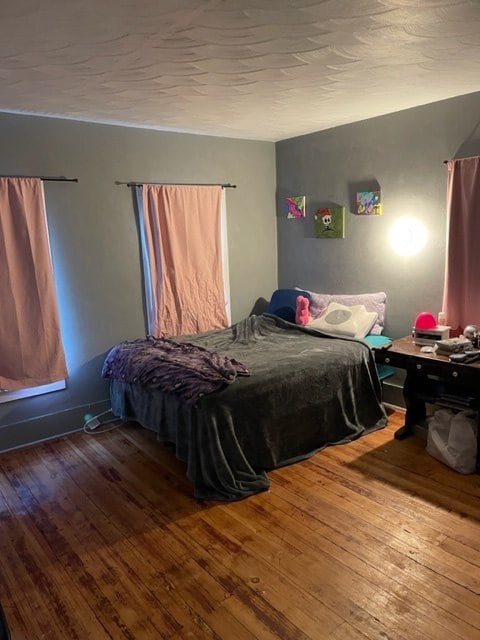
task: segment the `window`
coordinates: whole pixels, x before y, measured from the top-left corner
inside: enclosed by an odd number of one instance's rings
[[[61,335],[46,220],[43,184],[40,178],[0,178],[0,288],[1,294],[0,317],[0,385],[2,402],[53,390],[50,385],[64,389],[67,370]]]

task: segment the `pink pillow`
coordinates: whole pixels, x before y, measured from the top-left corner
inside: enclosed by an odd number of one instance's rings
[[[295,320],[296,324],[301,325],[306,325],[310,321],[309,308],[309,299],[304,296],[300,295],[296,297],[296,311]]]

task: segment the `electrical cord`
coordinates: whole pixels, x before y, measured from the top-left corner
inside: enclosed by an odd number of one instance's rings
[[[83,429],[85,433],[92,434],[92,433],[99,434],[111,431],[123,425],[125,422],[119,418],[115,417],[109,420],[103,421],[103,422],[99,420],[100,417],[112,412],[111,408],[94,416],[90,414],[84,414],[84,422]],[[100,428],[113,423],[117,423],[110,427],[106,428]]]

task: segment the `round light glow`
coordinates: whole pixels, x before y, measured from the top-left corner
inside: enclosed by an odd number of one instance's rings
[[[425,226],[416,218],[405,216],[397,220],[393,225],[390,231],[389,238],[390,243],[394,251],[398,254],[404,256],[411,256],[417,254],[425,246],[427,238],[427,232]]]

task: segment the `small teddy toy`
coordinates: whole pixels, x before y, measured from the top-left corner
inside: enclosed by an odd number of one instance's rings
[[[296,311],[295,320],[296,324],[301,325],[307,325],[310,319],[309,316],[309,300],[306,296],[299,295],[296,299]]]

